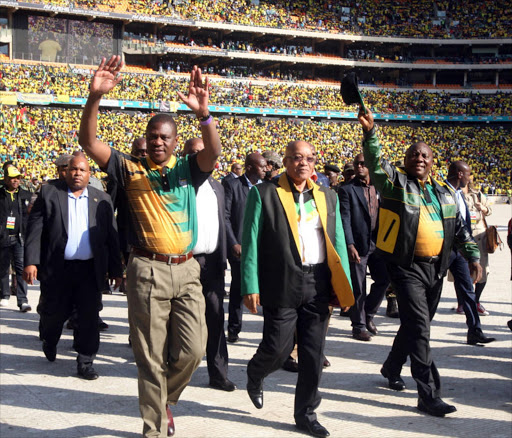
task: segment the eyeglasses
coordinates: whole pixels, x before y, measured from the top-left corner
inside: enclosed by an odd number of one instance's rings
[[[284,158],[289,158],[293,160],[295,163],[299,163],[303,161],[304,160],[306,160],[308,164],[312,164],[315,163],[316,159],[317,158],[313,156],[309,156],[305,157],[301,155],[295,155],[293,156],[287,156]]]
[[[354,163],[354,167],[359,167],[357,166],[366,167],[365,164],[365,162],[363,161],[355,161]]]

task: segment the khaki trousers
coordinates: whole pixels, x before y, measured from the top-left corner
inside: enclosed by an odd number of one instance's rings
[[[127,292],[131,342],[138,370],[139,408],[144,422],[143,433],[145,437],[167,437],[167,425],[166,404],[174,405],[190,380],[193,373],[199,365],[205,353],[207,334],[205,319],[205,304],[200,281],[200,267],[194,257],[179,265],[172,265],[131,254],[127,273]]]

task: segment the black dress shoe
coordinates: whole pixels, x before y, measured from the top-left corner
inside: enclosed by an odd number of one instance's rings
[[[100,318],[98,323],[98,327],[99,331],[104,331],[108,330],[109,326],[107,323],[106,323]]]
[[[352,335],[354,339],[362,341],[371,341],[371,336],[368,331],[364,330],[366,331],[353,332]]]
[[[281,368],[289,372],[292,372],[297,373],[298,371],[298,364],[296,360],[293,357],[289,356],[283,364]]]
[[[447,404],[439,398],[429,399],[430,400],[419,398],[417,408],[421,411],[433,416],[443,417],[447,414],[455,412],[457,410],[455,406]]]
[[[234,343],[238,342],[239,338],[238,334],[228,333],[227,340],[230,343]]]
[[[323,364],[323,368],[326,368],[331,366],[331,365],[330,361],[326,358],[324,358]]]
[[[388,297],[387,300],[386,316],[392,318],[399,318],[399,311],[396,297]]]
[[[373,319],[368,319],[366,323],[366,327],[369,332],[373,335],[377,335],[378,334],[378,330],[374,322],[373,323]]]
[[[469,345],[484,344],[492,342],[496,340],[495,338],[490,337],[486,337],[481,330],[469,330],[467,336],[467,342]]]
[[[405,389],[406,386],[404,381],[403,380],[400,376],[401,375],[396,376],[392,376],[389,371],[385,366],[383,366],[380,371],[383,376],[384,377],[388,379],[388,384],[389,388],[397,391],[401,391]]]
[[[263,391],[261,386],[259,387],[252,387],[251,385],[247,384],[247,391],[250,398],[252,402],[257,409],[261,409],[263,406]]]
[[[87,380],[95,380],[99,378],[98,374],[91,365],[79,365],[77,368],[78,375],[83,378]]]
[[[167,421],[167,437],[174,436],[175,432],[175,427],[172,413],[170,408],[169,405],[166,405]]]
[[[49,345],[46,340],[45,342],[43,339],[42,348],[44,353],[48,361],[53,362],[55,361],[56,357],[56,346]]]
[[[209,383],[209,386],[215,389],[217,389],[229,392],[233,391],[237,388],[235,384],[228,379],[221,380],[215,379],[211,379]]]
[[[312,436],[320,438],[322,438],[330,436],[330,435],[326,428],[321,425],[317,420],[315,420],[311,422],[307,422],[303,424],[297,424],[296,427],[300,430],[308,433]]]

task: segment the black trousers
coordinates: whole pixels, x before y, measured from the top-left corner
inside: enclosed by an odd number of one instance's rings
[[[461,303],[466,316],[466,320],[467,326],[470,331],[474,331],[481,330],[481,325],[477,307],[477,302],[469,269],[467,260],[458,252],[452,250],[449,262],[449,269],[453,275],[456,294],[458,303]]]
[[[240,333],[242,327],[243,301],[241,294],[241,267],[240,260],[230,258],[229,261],[231,268],[231,282],[229,298],[228,315],[228,334],[237,335]]]
[[[9,268],[11,265],[11,259],[14,263],[14,267],[16,276],[17,290],[17,304],[19,308],[24,303],[28,303],[27,294],[27,285],[22,275],[23,274],[24,258],[24,249],[23,244],[18,236],[9,236],[9,242],[4,246],[0,247],[0,283],[1,299],[10,299],[9,278]]]
[[[372,241],[369,253],[365,256],[360,256],[360,263],[350,263],[350,270],[353,288],[355,303],[351,308],[349,314],[351,319],[353,332],[360,332],[366,330],[366,321],[373,319],[381,304],[387,288],[389,284],[389,278],[387,272],[386,265],[383,259],[374,253],[375,245]],[[368,296],[366,292],[366,272],[368,266],[373,281]]]
[[[49,345],[56,346],[61,336],[64,323],[70,316],[75,306],[77,313],[76,325],[73,332],[74,341],[73,346],[78,354],[77,361],[81,364],[91,364],[99,348],[100,337],[98,325],[99,311],[101,304],[101,293],[98,289],[94,272],[94,260],[90,259],[85,261],[76,260],[64,262],[64,266],[58,282],[41,281],[41,295],[37,310],[40,316],[40,339],[46,341]]]
[[[198,262],[201,268],[200,279],[206,306],[205,314],[208,333],[208,337],[206,349],[207,363],[207,367],[210,380],[223,380],[227,378],[228,364],[228,353],[224,328],[224,324],[225,320],[223,302],[225,294],[225,290],[224,271],[219,269],[218,255],[214,254],[199,254],[194,256]]]
[[[439,272],[439,263],[418,262],[407,268],[392,264],[388,264],[388,272],[397,297],[401,324],[396,336],[390,353],[384,365],[389,369],[391,375],[399,375],[409,355],[411,362],[411,373],[417,384],[419,397],[426,399],[432,399],[440,396],[440,377],[437,369],[432,359],[430,345],[430,322],[433,318],[439,302],[443,283],[443,279]]]
[[[280,368],[292,350],[294,342],[294,333],[297,329],[298,361],[298,377],[295,394],[294,416],[296,424],[302,424],[316,420],[315,409],[319,406],[321,399],[318,389],[323,367],[323,352],[325,341],[326,327],[328,323],[329,311],[328,307],[330,280],[330,272],[326,265],[322,264],[312,272],[303,274],[302,295],[302,303],[296,308],[273,308],[263,307],[264,324],[263,331],[263,338],[256,353],[250,361],[247,370],[249,387],[259,387],[266,376]]]

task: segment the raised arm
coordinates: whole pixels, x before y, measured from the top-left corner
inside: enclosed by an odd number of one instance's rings
[[[100,101],[103,95],[106,94],[116,86],[122,79],[120,72],[124,64],[121,60],[121,56],[113,56],[107,61],[103,58],[91,81],[89,95],[81,119],[79,134],[79,142],[86,152],[98,165],[102,169],[106,168],[111,155],[111,151],[109,146],[97,139],[97,121]]]
[[[197,162],[200,169],[204,172],[211,172],[214,168],[218,158],[221,154],[221,142],[216,127],[215,121],[210,116],[208,107],[209,97],[209,82],[207,76],[203,83],[201,70],[195,65],[191,72],[188,93],[187,97],[179,91],[178,94],[180,98],[194,113],[198,119],[207,119],[201,122],[201,129],[203,142],[205,147],[197,155]]]

